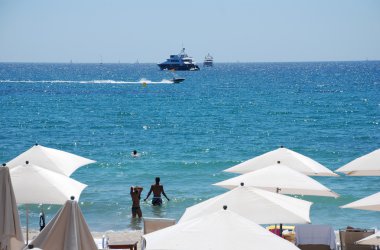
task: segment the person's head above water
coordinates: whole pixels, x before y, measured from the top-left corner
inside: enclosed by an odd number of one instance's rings
[[[140,152],[139,154],[137,150],[134,150],[131,152],[131,156],[135,158],[140,157]]]
[[[155,180],[156,184],[159,184],[160,180],[160,177],[156,177]]]

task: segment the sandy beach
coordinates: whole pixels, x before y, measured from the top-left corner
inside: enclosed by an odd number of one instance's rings
[[[108,243],[113,243],[125,241],[137,241],[138,243],[137,245],[139,250],[141,249],[141,237],[144,233],[140,230],[130,231],[115,231],[109,230],[111,231],[99,232],[91,232],[95,241],[95,242],[99,249],[102,249],[103,237],[106,239],[108,238]],[[39,233],[39,231],[33,230],[29,232],[29,241],[32,241]],[[24,239],[26,239],[26,233],[25,229],[23,229]]]
[[[135,230],[137,231],[116,231],[96,232],[92,232],[92,234],[98,247],[101,246],[103,237],[104,235],[107,239],[108,237],[108,242],[111,243],[126,241],[138,241],[138,249],[141,249],[141,237],[144,233],[140,230]]]
[[[116,231],[108,230],[110,231],[100,232],[91,232],[97,245],[99,249],[102,249],[103,237],[108,238],[108,242],[111,243],[126,241],[136,241],[138,242],[137,246],[139,250],[141,250],[141,240],[143,235],[143,231],[142,230],[126,231]],[[34,230],[29,232],[29,240],[33,240],[39,233],[40,232]],[[337,245],[340,246],[339,230],[338,232],[336,229],[335,233]],[[24,237],[26,236],[26,231],[24,230],[23,229]]]

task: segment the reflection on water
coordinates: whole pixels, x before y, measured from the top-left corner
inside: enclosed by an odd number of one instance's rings
[[[146,206],[144,206],[143,215],[144,217],[144,212],[148,212],[146,213],[151,215],[147,217],[162,218],[166,218],[167,214],[167,212],[165,206],[154,206],[150,204]],[[131,221],[129,227],[130,229],[135,230],[142,230],[143,228],[143,218],[133,218],[130,216]],[[146,210],[150,210],[149,212]]]
[[[155,217],[161,218],[165,217],[166,212],[164,208],[165,207],[159,206],[152,206],[152,213],[154,216]]]
[[[131,218],[130,228],[133,230],[142,230],[142,218]]]

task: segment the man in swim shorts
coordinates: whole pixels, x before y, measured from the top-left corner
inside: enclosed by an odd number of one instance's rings
[[[160,185],[160,177],[156,177],[155,180],[155,184],[151,185],[151,187],[148,193],[146,198],[144,200],[145,202],[153,191],[153,195],[152,204],[154,206],[158,206],[162,205],[162,201],[161,194],[162,193],[167,200],[170,201],[170,200],[166,195],[164,191],[164,189],[162,185]]]
[[[142,212],[140,206],[141,193],[143,189],[144,188],[140,187],[136,186],[137,187],[131,187],[130,192],[130,193],[132,200],[132,218],[136,218],[136,216],[137,214],[140,219],[142,216]]]

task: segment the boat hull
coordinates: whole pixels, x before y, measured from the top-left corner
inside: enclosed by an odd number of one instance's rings
[[[174,83],[180,83],[184,81],[186,79],[184,78],[174,78],[170,80]]]
[[[182,65],[176,64],[158,64],[161,70],[167,70],[184,71],[188,71],[199,70],[199,66],[194,64],[180,64]]]

